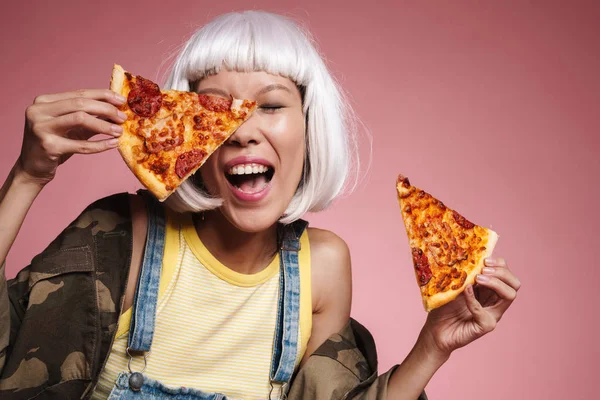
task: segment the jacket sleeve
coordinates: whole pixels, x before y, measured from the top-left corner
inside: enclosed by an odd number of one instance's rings
[[[8,297],[7,284],[5,274],[5,263],[3,262],[0,266],[0,376],[5,363],[7,349],[9,344],[10,322],[10,313]]]
[[[309,358],[305,364],[298,372],[291,385],[288,400],[330,399],[341,400],[387,400],[388,381],[398,366],[395,366],[382,375],[378,375],[377,351],[373,337],[367,329],[355,320],[350,319],[344,328],[339,332],[329,337]],[[428,400],[424,391],[417,400]]]
[[[27,293],[27,284],[29,276],[29,266],[20,271],[15,278],[7,281],[5,273],[5,261],[0,267],[0,375],[1,375],[6,361],[10,354],[11,347],[18,331],[25,312],[23,305],[23,301]]]
[[[387,390],[390,377],[398,366],[396,365],[384,374],[378,376],[377,378],[366,385],[360,385],[352,391],[353,392],[347,397],[354,400],[383,400],[388,399]],[[423,391],[417,400],[428,400],[426,393]]]
[[[15,343],[22,343],[17,338],[21,330],[30,299],[30,286],[45,275],[35,269],[51,267],[55,264],[64,266],[70,263],[65,258],[74,258],[70,261],[73,271],[80,261],[72,254],[61,253],[61,248],[80,247],[93,236],[99,232],[109,233],[120,224],[130,224],[129,194],[122,193],[98,200],[89,206],[68,226],[53,240],[43,252],[34,257],[31,264],[20,271],[14,279],[7,280],[5,273],[5,263],[0,264],[0,377],[7,373],[7,369],[11,362],[11,356],[23,356],[14,354],[16,350]],[[130,228],[122,228],[119,232],[127,230],[131,234]],[[119,243],[129,240],[124,238]],[[62,272],[67,268],[61,268]]]

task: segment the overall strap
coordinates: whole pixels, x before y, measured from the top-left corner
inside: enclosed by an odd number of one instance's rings
[[[284,398],[294,371],[298,350],[298,338],[300,314],[300,276],[298,258],[298,253],[300,249],[300,238],[309,223],[303,220],[299,220],[284,227],[282,245],[280,252],[280,279],[279,300],[270,377],[272,393],[274,383],[282,384],[281,393]]]
[[[139,352],[150,352],[155,326],[155,319],[161,272],[165,240],[165,215],[162,207],[155,198],[145,192],[141,192],[146,199],[148,215],[148,228],[143,261],[140,272],[134,299],[128,341],[128,351]]]

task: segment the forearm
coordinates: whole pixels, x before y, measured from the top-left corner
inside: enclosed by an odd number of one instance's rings
[[[394,372],[390,378],[388,385],[388,393],[387,398],[390,400],[417,400],[436,371],[448,360],[449,356],[440,354],[431,350],[433,347],[429,345],[425,337],[422,334],[411,351],[402,363]]]
[[[35,199],[42,189],[43,186],[25,178],[24,174],[20,172],[18,165],[15,165],[10,172],[4,184],[0,190],[0,264],[4,263],[8,253],[21,227],[26,215]]]

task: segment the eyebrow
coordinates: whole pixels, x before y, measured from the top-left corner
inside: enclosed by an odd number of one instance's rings
[[[292,93],[292,91],[287,87],[281,84],[271,84],[261,89],[257,94],[257,96],[271,91],[278,90],[283,90]]]
[[[256,95],[257,96],[276,90],[283,90],[289,93],[293,92],[287,87],[281,84],[270,84],[259,91]],[[220,95],[224,97],[231,97],[228,93],[223,90],[216,88],[210,88],[210,87],[198,91],[197,93],[202,94],[213,94]]]

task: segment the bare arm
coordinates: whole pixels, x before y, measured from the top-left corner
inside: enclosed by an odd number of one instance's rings
[[[12,169],[0,192],[0,264],[4,263],[8,253],[27,214],[33,202],[41,190],[43,186],[27,180],[19,170],[18,165],[15,165]]]
[[[448,360],[449,356],[431,351],[432,346],[428,342],[428,341],[422,333],[411,351],[390,377],[387,394],[389,400],[416,400],[425,389],[426,386],[438,369]]]
[[[340,331],[347,322],[350,316],[352,295],[352,279],[350,254],[346,243],[334,233],[324,230],[311,228],[308,230],[311,250],[312,292],[313,313],[312,318],[312,331],[302,363],[306,362],[311,354],[332,335]]]

